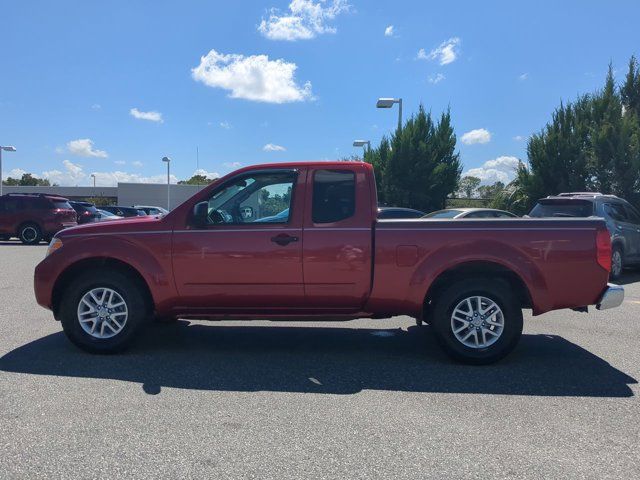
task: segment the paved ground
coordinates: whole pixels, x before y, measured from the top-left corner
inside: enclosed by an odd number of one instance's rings
[[[32,291],[32,268],[44,256],[45,248],[0,244],[0,478],[97,478],[186,477],[221,478],[385,478],[640,478],[640,409],[638,379],[640,375],[640,275],[627,276],[627,302],[618,310],[585,314],[562,311],[525,321],[526,334],[516,352],[503,362],[487,368],[453,365],[437,348],[427,327],[417,329],[409,318],[344,323],[274,324],[267,322],[215,323],[185,322],[151,327],[133,350],[120,356],[90,356],[69,345],[48,311],[36,306]]]

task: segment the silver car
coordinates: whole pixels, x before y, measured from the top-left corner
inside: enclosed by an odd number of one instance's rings
[[[530,217],[538,218],[547,217],[563,218],[574,217],[600,217],[604,219],[611,235],[612,245],[612,255],[611,278],[615,279],[620,277],[625,267],[638,266],[640,262],[640,214],[637,209],[626,201],[614,195],[604,195],[600,193],[584,192],[572,192],[547,197],[539,200],[529,214]]]

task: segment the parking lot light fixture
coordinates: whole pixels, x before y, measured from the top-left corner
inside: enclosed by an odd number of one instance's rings
[[[2,184],[3,180],[2,175],[2,151],[15,152],[16,148],[13,146],[0,146],[0,196],[2,196]]]
[[[96,185],[96,175],[94,174],[89,175],[92,177],[93,181],[93,186],[95,189]]]
[[[402,98],[378,98],[376,105],[377,108],[384,108],[386,109],[394,107],[392,106],[397,103],[399,108],[398,123],[398,129],[400,130],[402,126]]]
[[[364,156],[366,152],[371,150],[371,142],[367,140],[356,140],[352,143],[354,147],[363,147],[363,162],[364,160]]]
[[[167,210],[171,211],[170,204],[170,165],[171,159],[166,156],[162,158],[162,162],[166,162],[167,166]]]

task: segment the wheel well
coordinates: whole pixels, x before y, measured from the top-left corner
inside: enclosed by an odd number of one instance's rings
[[[527,287],[518,274],[507,268],[499,264],[491,262],[467,262],[452,268],[441,273],[434,281],[431,285],[425,297],[424,305],[426,310],[441,291],[452,283],[458,280],[473,278],[488,278],[492,280],[499,280],[505,282],[512,290],[516,295],[521,308],[530,308],[532,304],[531,296]]]
[[[58,311],[63,293],[74,278],[78,275],[85,272],[89,269],[97,269],[100,271],[107,269],[118,271],[130,277],[140,286],[149,314],[152,314],[154,302],[149,287],[147,283],[138,270],[126,263],[119,260],[107,257],[96,257],[79,261],[71,265],[61,273],[54,285],[52,295],[52,308],[55,318],[58,318]]]
[[[624,255],[624,243],[622,240],[618,239],[615,239],[612,244],[612,248],[619,248]]]

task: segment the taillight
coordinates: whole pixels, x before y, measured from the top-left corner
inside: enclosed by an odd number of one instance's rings
[[[596,237],[597,259],[598,264],[604,268],[607,272],[611,272],[611,254],[612,256],[611,239],[608,230],[604,229],[598,229]]]

